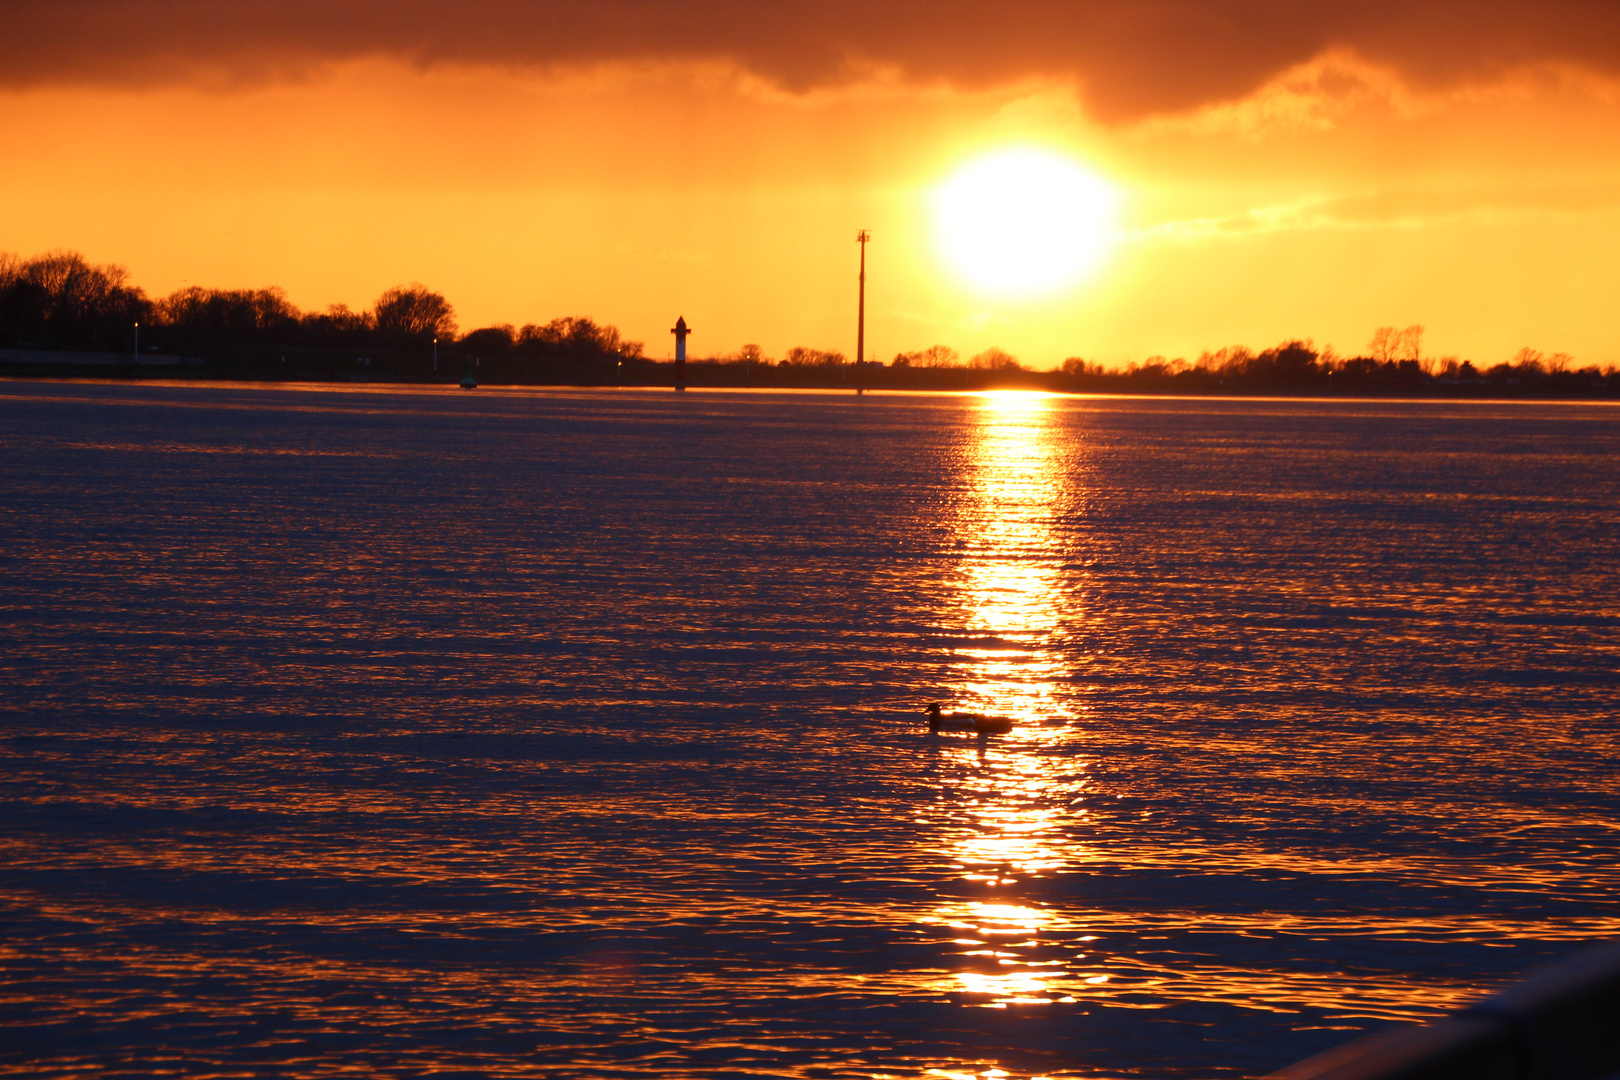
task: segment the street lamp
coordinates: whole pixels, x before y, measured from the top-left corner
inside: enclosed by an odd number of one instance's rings
[[[139,358],[139,321],[134,321],[134,352],[132,362],[135,366],[138,366]]]
[[[432,370],[436,375],[437,369],[437,339],[436,336],[433,340],[433,359]]]

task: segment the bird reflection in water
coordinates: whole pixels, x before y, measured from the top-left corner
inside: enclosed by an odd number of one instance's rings
[[[1039,901],[1018,898],[1031,882],[1073,863],[1071,828],[1086,779],[1072,752],[1076,729],[1050,723],[1070,710],[1056,697],[1063,652],[1053,646],[1063,620],[1065,559],[1058,528],[1073,500],[1074,451],[1050,397],[1033,393],[997,393],[979,398],[976,438],[972,449],[973,483],[958,519],[963,552],[960,593],[966,632],[957,643],[958,681],[949,688],[955,701],[970,710],[1013,718],[1012,733],[996,739],[941,739],[943,787],[940,805],[951,864],[961,868],[965,896],[939,905],[930,921],[953,929],[963,966],[939,986],[991,1007],[1076,1000],[1073,994],[1106,981],[1107,976],[1085,968],[1083,928]]]

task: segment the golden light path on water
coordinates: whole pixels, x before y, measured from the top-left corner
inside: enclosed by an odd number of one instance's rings
[[[1620,934],[1613,765],[1620,757],[1614,506],[1620,499],[1620,414],[1529,403],[1120,401],[1068,397],[517,391],[22,382],[0,387],[0,531],[11,563],[0,584],[0,713],[4,1022],[14,1072],[222,1075],[737,1076],[1181,1080],[1263,1075],[1378,1026],[1436,1018],[1589,941]],[[1010,735],[928,734],[915,708],[928,699],[1017,719]]]
[[[969,790],[950,793],[970,817],[953,835],[949,855],[969,880],[997,887],[1061,870],[1071,863],[1061,831],[1077,811],[1071,804],[1084,786],[1071,758],[1053,756],[1049,751],[1066,736],[1066,724],[1053,690],[1063,662],[1050,642],[1062,619],[1064,562],[1054,527],[1070,497],[1069,450],[1049,397],[1040,393],[1002,392],[982,395],[972,452],[973,491],[959,520],[963,547],[961,599],[970,634],[957,651],[964,677],[952,689],[959,708],[1013,718],[1014,732],[993,740],[953,739],[944,753],[955,756]],[[963,900],[946,903],[935,912],[935,919],[961,932],[962,957],[977,960],[972,969],[955,972],[944,989],[967,993],[995,1007],[1074,1000],[1074,991],[1108,981],[1107,974],[1072,971],[1073,956],[1051,956],[1042,948],[1041,933],[1053,929],[1054,912],[1024,903]]]
[[[1423,1021],[1479,997],[1477,980],[1404,976],[1330,966],[1312,972],[1210,962],[1202,948],[1169,943],[1174,936],[1234,934],[1254,940],[1328,940],[1387,934],[1429,941],[1569,934],[1576,939],[1613,933],[1612,921],[1529,928],[1481,912],[1357,914],[1354,919],[1277,911],[1238,913],[1209,910],[1172,889],[1160,908],[1121,913],[1089,903],[1051,903],[1039,881],[1096,867],[1222,871],[1233,866],[1353,879],[1364,874],[1412,873],[1423,879],[1444,873],[1437,867],[1407,866],[1383,853],[1372,859],[1341,851],[1271,850],[1264,841],[1217,844],[1192,834],[1173,850],[1155,850],[1150,840],[1122,845],[1119,830],[1086,842],[1087,798],[1096,797],[1095,757],[1082,751],[1087,706],[1072,699],[1073,627],[1085,621],[1076,580],[1073,528],[1087,507],[1084,431],[1059,400],[1037,393],[1002,392],[978,397],[968,455],[969,484],[955,520],[959,553],[955,681],[946,685],[953,709],[1010,717],[1016,725],[1006,736],[942,735],[938,740],[942,779],[932,823],[942,856],[959,870],[966,895],[941,899],[924,921],[952,935],[958,968],[930,974],[929,988],[970,1005],[1000,1009],[1094,1002],[1116,1008],[1157,1010],[1178,1003],[1222,1004],[1312,1017],[1301,1022],[1352,1032],[1368,1021]],[[982,1063],[928,1072],[952,1080],[1010,1075]],[[1149,955],[1132,956],[1118,948],[1121,932],[1148,944]]]

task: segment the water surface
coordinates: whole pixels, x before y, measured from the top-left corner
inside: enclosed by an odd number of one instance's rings
[[[1620,698],[1620,409],[1587,405],[485,390],[0,382],[0,1070],[38,1076],[1213,1077],[1263,1073],[1362,1032],[1455,1009],[1534,965],[1620,931],[1616,703]],[[928,735],[919,709],[930,699],[1017,718],[1007,738]]]

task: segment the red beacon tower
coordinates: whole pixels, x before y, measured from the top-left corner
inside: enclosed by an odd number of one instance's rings
[[[675,391],[685,391],[685,381],[686,340],[692,330],[685,324],[684,316],[680,316],[671,332],[676,338],[675,365]]]

